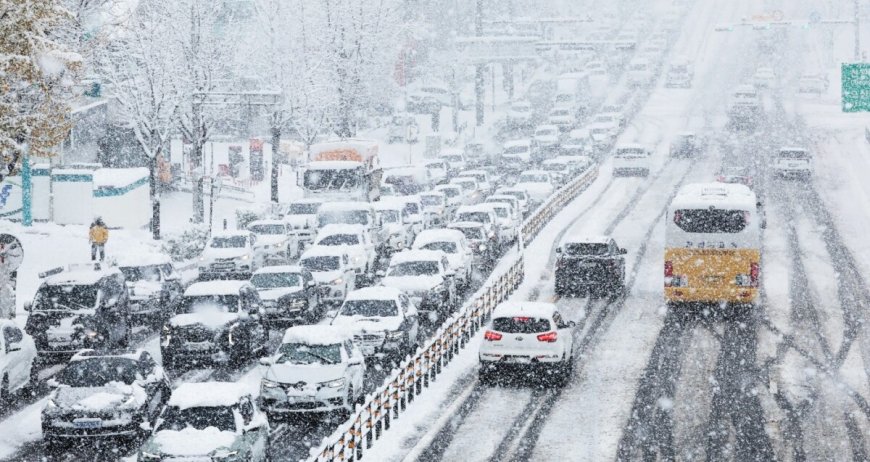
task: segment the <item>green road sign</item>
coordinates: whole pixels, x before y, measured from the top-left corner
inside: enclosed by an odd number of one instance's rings
[[[843,112],[870,112],[870,63],[856,63],[850,64],[844,63],[842,66],[842,108]]]

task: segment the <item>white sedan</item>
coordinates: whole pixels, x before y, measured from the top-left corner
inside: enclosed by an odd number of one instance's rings
[[[529,194],[530,198],[534,203],[539,204],[547,200],[554,191],[554,183],[549,172],[542,170],[530,170],[521,174],[517,183],[513,186],[524,189]]]
[[[37,351],[32,337],[26,333],[10,320],[0,320],[0,329],[2,333],[0,337],[0,374],[3,378],[0,384],[0,401],[5,402],[14,394],[28,386],[35,387],[36,369],[33,367],[37,356]]]

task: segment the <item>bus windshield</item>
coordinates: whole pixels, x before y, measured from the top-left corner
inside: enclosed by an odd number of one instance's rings
[[[357,188],[361,182],[360,169],[317,169],[315,170],[307,170],[304,174],[304,188],[311,190],[349,190]]]

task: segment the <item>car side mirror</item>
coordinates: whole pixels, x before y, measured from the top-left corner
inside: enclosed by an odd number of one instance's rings
[[[315,287],[317,285],[316,281],[312,280],[310,281],[308,281],[307,286],[310,287]]]
[[[628,254],[627,253],[627,249],[623,248],[620,248],[619,250],[619,254],[622,255]]]
[[[51,378],[46,381],[46,385],[51,388],[57,388],[61,385],[60,384],[56,379],[52,378]]]
[[[363,364],[363,361],[359,358],[356,358],[349,360],[348,364],[352,366],[361,365]]]
[[[556,249],[556,253],[559,254],[563,253],[562,252],[562,248],[561,247],[557,247]]]
[[[376,270],[376,276],[381,277],[385,277],[386,275],[386,271],[382,270],[378,270],[377,272]]]
[[[8,343],[6,346],[6,352],[7,354],[12,352],[21,351],[21,346],[20,342],[15,342],[13,343]]]
[[[569,321],[568,323],[568,327],[571,328],[572,328],[576,327],[576,323],[573,321]]]
[[[456,272],[455,271],[451,269],[444,272],[444,275],[447,277],[454,277],[456,276]]]
[[[24,303],[24,309],[27,313],[28,312],[32,311],[32,302],[28,302],[30,301]]]
[[[264,357],[259,359],[259,364],[263,366],[269,367],[273,365],[274,363],[273,358],[269,357]]]

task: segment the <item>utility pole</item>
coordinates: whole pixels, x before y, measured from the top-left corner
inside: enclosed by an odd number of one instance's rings
[[[485,86],[485,64],[481,62],[476,63],[475,76],[476,111],[476,123],[478,127],[484,124],[484,98]],[[476,0],[475,23],[475,35],[479,37],[483,36],[483,6],[484,0]]]

